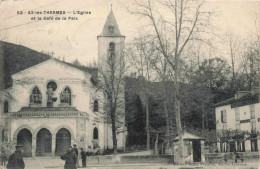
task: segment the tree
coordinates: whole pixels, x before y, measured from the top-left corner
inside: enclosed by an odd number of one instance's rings
[[[228,36],[229,40],[228,42],[229,44],[229,51],[228,53],[231,59],[232,78],[231,89],[233,89],[233,92],[231,93],[234,93],[238,91],[237,79],[236,74],[235,67],[237,63],[235,62],[238,60],[239,54],[239,50],[241,46],[241,44],[237,38],[232,35],[230,35]]]
[[[182,154],[183,148],[182,129],[181,125],[180,106],[180,91],[179,93],[180,86],[179,82],[181,78],[181,60],[183,52],[190,41],[195,40],[201,39],[200,33],[205,32],[208,26],[210,13],[203,12],[202,9],[203,2],[201,2],[190,0],[170,0],[166,1],[162,0],[157,2],[150,0],[145,1],[144,3],[135,1],[136,9],[132,13],[139,15],[147,19],[151,33],[151,38],[156,40],[155,48],[156,48],[160,51],[162,55],[167,61],[173,73],[174,90],[174,94],[175,100],[174,104],[176,119],[176,124],[178,133],[179,141],[179,145],[178,154],[176,154],[180,160],[176,162],[179,163],[184,164],[184,158]],[[160,11],[158,7],[163,10]]]
[[[241,87],[245,87],[248,90],[253,90],[251,89],[255,86],[259,86],[260,78],[259,79],[260,65],[260,42],[256,41],[251,43],[247,46],[247,47],[246,51],[243,54],[242,60],[240,65],[241,69],[240,75],[241,81],[242,79],[247,83],[244,83],[246,85]],[[243,84],[242,82],[242,86]]]
[[[228,153],[230,150],[230,143],[235,141],[239,143],[238,150],[241,151],[240,147],[242,142],[245,142],[247,140],[255,140],[260,134],[257,130],[253,129],[255,130],[250,131],[238,130],[225,129],[217,131],[217,141],[220,142],[220,151],[223,152],[227,151]],[[223,143],[225,143],[225,146],[223,146]]]
[[[160,56],[160,52],[157,51],[155,56],[149,58],[149,61],[153,67],[153,68],[156,72],[158,76],[159,80],[161,80],[162,86],[161,84],[159,92],[161,93],[160,98],[163,103],[163,113],[165,118],[166,126],[166,132],[164,132],[165,136],[166,147],[166,151],[169,152],[170,144],[170,139],[171,135],[170,132],[170,128],[173,127],[169,124],[173,124],[171,122],[170,110],[169,112],[167,104],[171,103],[170,100],[171,97],[172,99],[172,92],[167,90],[167,87],[169,90],[169,85],[171,85],[173,84],[168,82],[171,80],[171,75],[172,73],[170,69],[169,70],[169,65],[166,59],[165,58]]]
[[[193,83],[195,84],[190,84],[190,86],[185,88],[185,90],[181,92],[182,94],[181,98],[182,100],[182,104],[181,109],[183,113],[183,118],[186,126],[192,128],[201,128],[203,132],[204,131],[215,128],[214,124],[214,120],[210,121],[213,122],[209,128],[209,119],[215,119],[214,114],[211,113],[214,112],[213,105],[213,101],[214,95],[208,87],[197,85],[199,84]]]
[[[146,42],[146,36],[140,36],[137,38],[135,38],[130,48],[129,49],[129,55],[130,57],[129,62],[131,65],[132,69],[134,69],[138,76],[139,76],[137,88],[137,93],[139,93],[140,98],[145,108],[146,116],[146,142],[147,150],[150,150],[150,121],[149,116],[150,118],[149,107],[149,95],[150,91],[148,82],[153,78],[157,78],[154,76],[152,76],[154,71],[153,71],[150,60],[150,57],[154,55],[154,51],[150,44]]]
[[[107,53],[107,57],[103,57],[106,58],[98,67],[99,67],[99,87],[103,89],[103,92],[105,96],[106,102],[105,111],[107,118],[108,122],[110,122],[112,126],[113,151],[115,156],[117,153],[117,129],[125,125],[124,120],[124,77],[126,69],[125,65],[125,61],[124,57],[125,53],[123,50],[119,52],[110,51]],[[117,44],[117,46],[122,46],[122,44]]]
[[[140,96],[136,92],[132,90],[134,87],[129,85],[130,83],[129,81],[133,79],[128,77],[126,79],[125,97],[126,113],[125,111],[126,117],[126,121],[128,132],[127,146],[142,145],[146,145],[146,139],[145,128],[146,123],[145,110],[140,98]]]

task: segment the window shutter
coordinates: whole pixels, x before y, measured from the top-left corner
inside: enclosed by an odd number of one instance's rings
[[[227,110],[223,110],[223,122],[226,123],[227,122],[226,111]]]
[[[240,121],[240,115],[239,108],[236,108],[235,111],[235,117],[236,121]]]
[[[251,122],[251,130],[256,130],[256,123],[255,122]]]
[[[240,123],[237,123],[236,125],[236,129],[239,130],[240,130]]]
[[[255,106],[253,105],[250,106],[250,111],[251,119],[254,119],[255,117]]]
[[[223,109],[221,112],[221,123],[225,122],[223,120]]]

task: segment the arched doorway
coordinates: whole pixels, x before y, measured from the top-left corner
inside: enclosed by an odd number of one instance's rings
[[[70,131],[64,128],[63,128],[59,130],[56,135],[56,149],[55,151],[56,155],[60,155],[65,152],[66,152],[66,151],[69,145],[70,147],[71,143],[71,133],[69,132]]]
[[[31,157],[32,155],[32,133],[27,129],[23,129],[20,131],[19,132],[17,136],[17,143],[18,145],[22,145],[24,146],[23,150],[24,149],[23,155],[26,157]]]
[[[95,127],[93,131],[93,149],[95,149],[99,147],[98,134],[98,129]]]
[[[37,133],[36,146],[36,156],[49,156],[51,155],[52,145],[52,136],[49,130],[45,128],[43,128]]]

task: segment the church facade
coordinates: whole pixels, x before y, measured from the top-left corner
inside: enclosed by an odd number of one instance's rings
[[[3,89],[1,92],[0,110],[3,130],[1,141],[14,144],[24,144],[25,156],[52,156],[59,155],[65,152],[68,146],[75,144],[80,148],[87,150],[95,150],[99,149],[104,150],[113,148],[111,125],[104,118],[106,113],[105,108],[106,98],[100,88],[95,84],[95,78],[99,78],[98,74],[98,70],[90,71],[86,69],[54,59],[49,59],[29,67],[11,75],[12,84],[11,87]],[[107,52],[120,53],[123,49],[125,36],[121,35],[114,16],[111,9],[101,35],[98,36],[98,42],[99,64],[106,60],[105,56],[108,56]],[[126,141],[126,127],[122,127],[117,133],[117,139],[118,149],[124,150]]]

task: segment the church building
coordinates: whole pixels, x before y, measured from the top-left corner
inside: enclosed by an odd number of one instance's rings
[[[25,156],[30,156],[34,157],[43,156],[54,156],[63,154],[70,145],[76,144],[78,148],[83,148],[86,150],[95,150],[99,149],[103,150],[112,149],[113,147],[111,124],[104,118],[106,113],[105,108],[106,98],[103,93],[102,89],[98,87],[96,82],[99,77],[97,68],[91,68],[75,65],[58,60],[27,48],[5,42],[1,42],[0,58],[4,63],[0,71],[0,84],[0,116],[2,132],[1,137],[2,143],[23,144]],[[123,50],[125,37],[121,34],[112,10],[111,9],[104,26],[102,33],[97,37],[98,43],[98,63],[102,65],[109,52],[119,56]],[[117,141],[118,149],[125,150],[127,128],[124,126],[117,131]],[[31,59],[25,60],[30,57]]]

